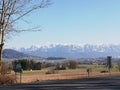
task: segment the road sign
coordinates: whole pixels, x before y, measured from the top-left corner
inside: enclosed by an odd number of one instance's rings
[[[14,70],[15,72],[19,72],[22,73],[22,67],[20,63],[18,63],[15,68]]]
[[[107,56],[107,64],[108,68],[112,68],[112,62],[111,64],[112,56]]]
[[[20,82],[21,84],[22,76],[22,67],[20,63],[16,64],[16,66],[14,70],[15,74],[15,80],[17,84],[17,79],[16,81],[17,77],[17,72],[20,73]]]

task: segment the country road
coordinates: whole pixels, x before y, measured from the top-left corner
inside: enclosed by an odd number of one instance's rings
[[[120,90],[120,76],[108,76],[110,77],[106,76],[108,77],[102,77],[90,78],[78,79],[62,80],[47,81],[37,82],[29,84],[18,84],[6,86],[0,86],[0,90]]]

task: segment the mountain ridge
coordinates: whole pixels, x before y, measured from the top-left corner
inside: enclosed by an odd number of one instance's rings
[[[106,44],[102,44],[98,45],[97,43],[97,45],[87,44],[82,45],[68,44],[70,45],[65,44],[61,45],[63,44],[52,44],[50,45],[45,45],[37,47],[36,46],[32,46],[28,48],[22,48],[18,49],[18,51],[23,52],[26,54],[37,56],[44,57],[58,57],[73,58],[91,58],[102,57],[111,56],[116,57],[120,57],[120,44],[108,44],[110,45]]]
[[[40,58],[40,57],[29,55],[19,51],[12,49],[5,49],[3,50],[3,54],[2,58],[6,60],[7,58],[7,60],[16,59],[21,59],[34,58]]]

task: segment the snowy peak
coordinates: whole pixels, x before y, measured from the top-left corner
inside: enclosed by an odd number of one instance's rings
[[[52,44],[48,45],[45,45],[37,47],[36,46],[32,46],[28,48],[22,48],[18,50],[27,54],[38,56],[43,57],[60,57],[71,58],[75,58],[90,57],[103,57],[108,55],[112,55],[112,56],[116,57],[120,56],[120,45],[111,45],[113,44],[109,45],[105,44],[95,45],[87,44],[83,45],[67,44],[69,45],[65,44]]]

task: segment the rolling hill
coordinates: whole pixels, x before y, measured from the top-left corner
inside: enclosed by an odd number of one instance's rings
[[[18,51],[11,49],[5,49],[3,52],[3,58],[6,59],[19,59],[33,57],[30,55],[28,55]]]

